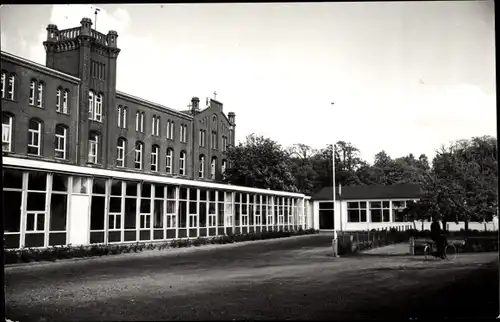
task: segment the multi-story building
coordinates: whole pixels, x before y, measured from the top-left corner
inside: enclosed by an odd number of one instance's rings
[[[1,80],[4,216],[6,245],[10,248],[25,247],[45,247],[50,245],[148,241],[185,237],[210,236],[236,231],[249,231],[267,229],[294,229],[305,224],[305,195],[227,185],[221,183],[226,166],[225,151],[235,143],[235,114],[230,112],[226,115],[223,110],[223,104],[213,99],[207,99],[205,108],[201,108],[198,97],[191,98],[190,110],[179,111],[116,90],[117,61],[120,51],[115,30],[102,34],[93,29],[90,18],[83,18],[79,27],[63,30],[52,24],[47,26],[47,39],[43,44],[46,51],[46,67],[2,51],[1,56]]]

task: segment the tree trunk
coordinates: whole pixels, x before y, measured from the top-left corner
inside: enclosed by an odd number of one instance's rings
[[[465,234],[467,236],[469,228],[469,222],[467,218],[466,217],[464,226]]]

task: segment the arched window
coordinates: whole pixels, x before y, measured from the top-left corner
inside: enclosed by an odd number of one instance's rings
[[[94,164],[98,164],[99,158],[99,149],[100,137],[99,133],[95,132],[90,132],[89,135],[89,139],[88,143],[89,145],[88,162]]]
[[[123,128],[123,129],[127,128],[126,121],[127,123],[127,112],[128,108],[125,106],[119,105],[117,109],[118,123],[118,128]],[[137,127],[137,123],[136,121],[136,125]]]
[[[152,119],[152,135],[155,136],[159,136],[160,134],[160,117],[154,115]]]
[[[62,105],[62,89],[60,86],[58,89],[57,87],[56,98],[56,112],[61,112],[62,108],[61,109]]]
[[[135,169],[142,170],[143,168],[143,159],[144,145],[142,142],[138,141],[135,144]]]
[[[199,178],[203,178],[204,177],[204,173],[205,159],[204,155],[200,155],[199,160]]]
[[[211,142],[211,148],[213,149],[217,149],[217,133],[216,131],[212,131]]]
[[[172,174],[172,163],[173,153],[173,149],[169,148],[168,147],[166,154],[166,173],[171,174]]]
[[[154,145],[152,146],[151,159],[151,171],[157,172],[158,170],[158,163],[159,147],[158,145]]]
[[[2,151],[8,152],[12,152],[12,144],[13,122],[13,116],[8,113],[4,112],[2,116]]]
[[[136,111],[136,123],[135,121],[136,127],[136,131],[139,131],[140,127],[139,129],[140,117],[140,112],[138,111]]]
[[[60,124],[57,124],[55,130],[55,158],[60,159],[66,159],[67,157],[67,153],[68,147],[67,149],[68,137],[68,127],[64,125]]]
[[[179,174],[181,175],[185,175],[185,163],[186,153],[183,151],[180,152],[179,167]]]
[[[215,179],[216,173],[217,158],[216,157],[212,157],[211,164],[211,171],[210,175],[211,179]]]
[[[116,160],[117,167],[125,167],[125,160],[126,142],[127,142],[125,138],[119,137],[117,143],[117,162]]]
[[[36,155],[41,155],[41,139],[42,125],[41,121],[35,119],[31,119],[29,122],[29,129],[27,153],[29,154]]]

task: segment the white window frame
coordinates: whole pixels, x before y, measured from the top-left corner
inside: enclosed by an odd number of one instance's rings
[[[58,88],[56,94],[56,112],[61,112],[61,103],[62,89],[60,88]]]
[[[2,151],[9,152],[13,151],[12,150],[12,136],[13,118],[12,116],[7,114],[3,114],[2,117]],[[8,123],[3,123],[3,119],[4,117],[8,117]],[[4,150],[4,146],[8,148]]]
[[[140,229],[151,229],[151,214],[149,213],[140,213]],[[147,220],[147,219],[149,218],[149,224]]]
[[[122,111],[123,115],[122,120],[122,128],[126,129],[127,127],[127,116],[128,108],[126,106],[122,106]]]
[[[183,151],[180,152],[179,165],[179,174],[181,175],[185,175],[185,165],[186,153]]]
[[[136,113],[136,132],[139,132],[139,125],[140,113],[138,110]]]
[[[121,120],[122,118],[122,111],[123,107],[119,105],[117,108],[117,112],[118,120],[117,119],[118,128],[121,128],[122,126]]]
[[[29,105],[34,106],[35,106],[36,85],[36,81],[35,80],[31,80],[30,83],[30,92],[29,101]]]
[[[29,233],[41,233],[45,232],[45,224],[47,223],[47,219],[46,212],[42,211],[26,211],[26,222],[25,226],[26,230],[25,231]],[[28,223],[29,215],[34,215],[33,218],[33,229],[28,229]],[[43,215],[44,220],[42,224],[40,225],[43,227],[39,227],[38,222],[38,217],[39,215]]]
[[[176,223],[177,225],[176,218],[176,214],[174,213],[166,213],[166,228],[177,228]]]
[[[144,120],[145,114],[146,113],[142,112],[140,114],[140,132],[143,132],[144,134]]]
[[[155,145],[152,146],[151,159],[151,171],[156,172],[158,171],[158,160],[159,150],[159,146]],[[154,165],[154,170],[153,168]]]
[[[88,159],[89,163],[98,164],[98,160],[99,140],[99,135],[96,133],[92,133],[90,134],[95,135],[95,140],[92,140],[89,136],[89,144]]]
[[[136,142],[135,145],[135,150],[134,167],[135,169],[142,170],[143,166],[143,157],[142,159],[143,154],[144,144],[141,142]],[[136,166],[139,164],[139,167]],[[138,148],[139,146],[139,150]]]
[[[155,136],[156,136],[156,116],[153,116],[152,119],[152,135]]]
[[[199,161],[199,178],[203,178],[204,176],[204,170],[205,158],[204,156],[200,156]]]
[[[108,216],[108,230],[111,231],[120,231],[121,229],[121,213],[112,213],[110,212]],[[109,227],[109,225],[111,222],[110,218],[113,218],[113,227]]]
[[[95,104],[94,119],[95,121],[102,122],[103,96],[101,93],[98,93],[95,97]]]
[[[217,160],[216,158],[212,158],[211,163],[211,174],[210,172],[211,179],[215,179],[216,173],[216,166]]]
[[[15,75],[13,74],[12,73],[9,77],[9,91],[8,89],[9,98],[10,100],[14,100],[15,92]]]
[[[7,74],[6,72],[2,72],[1,75],[1,97],[4,98],[5,98],[6,90]]]
[[[173,150],[170,148],[168,148],[166,152],[166,173],[168,174],[172,174],[173,167],[172,166]]]
[[[43,82],[39,82],[38,85],[38,90],[37,105],[38,107],[43,108],[43,98],[44,86]]]
[[[66,158],[66,153],[67,133],[67,128],[63,126],[56,126],[56,129],[55,134],[57,145],[56,143],[55,152],[55,158],[65,160]],[[63,133],[62,135],[57,133],[57,128],[61,128],[63,129]],[[62,157],[58,157],[57,154],[58,152],[62,153]],[[62,149],[61,147],[62,144]]]
[[[67,114],[68,114],[68,108],[69,92],[66,88],[63,92],[64,93],[63,97],[62,106],[62,113]]]
[[[208,216],[208,227],[212,228],[217,227],[217,214],[213,214],[209,213]]]
[[[227,166],[227,162],[226,160],[222,160],[221,171],[223,177],[225,174],[225,173]]]
[[[94,119],[94,109],[95,99],[95,95],[93,91],[89,91],[89,119],[92,120]]]
[[[126,144],[126,140],[121,138],[118,140],[117,149],[117,166],[120,167],[124,167],[125,165],[125,156]],[[121,143],[121,147],[120,145]]]
[[[40,156],[41,152],[41,122],[37,121],[35,121],[38,125],[38,129],[33,129],[29,128],[29,136],[28,147],[36,148],[38,152],[35,154],[29,153],[27,154]],[[33,142],[35,141],[35,135],[38,134],[38,138],[37,142]],[[29,122],[31,123],[31,119]]]
[[[171,121],[169,120],[167,120],[167,125],[166,129],[167,133],[167,139],[170,139],[170,133],[171,125]]]

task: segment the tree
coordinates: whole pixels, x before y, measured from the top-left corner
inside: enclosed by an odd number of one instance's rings
[[[227,183],[243,186],[277,190],[297,192],[296,181],[292,174],[292,163],[288,152],[283,149],[280,145],[268,138],[252,134],[247,136],[244,144],[241,143],[237,146],[228,149],[226,153],[229,166],[225,174]]]
[[[299,191],[305,194],[309,195],[314,192],[314,180],[316,179],[317,175],[313,168],[311,160],[312,156],[317,152],[309,146],[304,144],[296,144],[291,147],[287,149],[291,159],[291,171],[296,181],[296,185]]]

